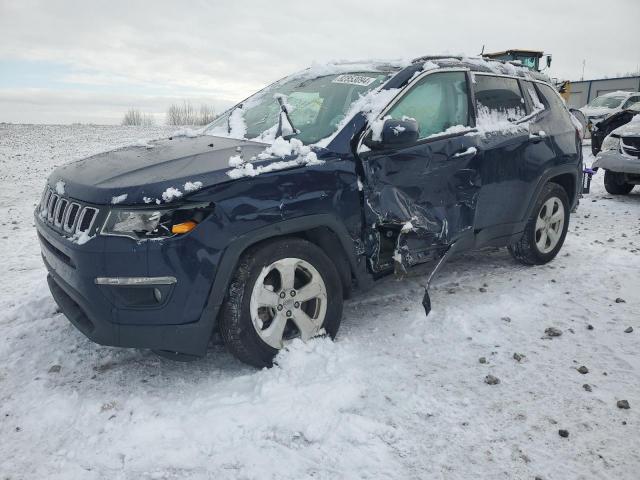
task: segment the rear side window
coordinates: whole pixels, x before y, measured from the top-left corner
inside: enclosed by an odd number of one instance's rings
[[[631,105],[640,101],[640,96],[632,96],[624,103],[622,108],[625,109],[629,108]]]
[[[391,118],[400,120],[404,117],[414,118],[419,124],[419,139],[443,133],[454,132],[458,128],[469,126],[468,98],[466,76],[464,72],[443,72],[427,75],[409,90],[391,109],[388,114]]]
[[[549,106],[553,109],[560,109],[560,111],[565,110],[565,104],[559,96],[554,89],[547,85],[542,83],[537,83],[536,85],[542,99],[545,105]]]
[[[533,109],[533,113],[537,113],[545,109],[545,105],[540,98],[532,82],[527,81],[523,82],[525,89],[531,103],[532,109]]]
[[[525,103],[518,81],[512,78],[476,74],[474,77],[474,88],[479,117],[489,117],[500,120],[516,121],[527,115]]]
[[[565,131],[569,131],[573,129],[572,117],[558,93],[551,87],[546,84],[540,83],[536,83],[535,86],[539,96],[545,105],[545,107],[551,111],[551,117],[556,126],[561,128]]]

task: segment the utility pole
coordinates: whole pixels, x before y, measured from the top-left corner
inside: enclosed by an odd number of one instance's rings
[[[583,59],[582,66],[582,71],[581,80],[584,80],[584,70],[585,72],[586,59]]]

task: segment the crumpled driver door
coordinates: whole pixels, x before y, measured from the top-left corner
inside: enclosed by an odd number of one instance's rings
[[[393,151],[368,151],[360,154],[364,176],[365,220],[368,226],[365,238],[371,254],[371,266],[374,271],[381,271],[400,266],[404,268],[431,260],[445,248],[466,233],[472,232],[479,187],[477,135],[460,134],[419,142],[415,145]]]

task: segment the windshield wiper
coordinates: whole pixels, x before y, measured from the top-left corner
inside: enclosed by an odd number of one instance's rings
[[[297,129],[296,129],[291,120],[285,101],[286,97],[281,94],[275,94],[274,97],[278,103],[280,107],[281,111],[279,117],[278,128],[276,134],[276,138],[282,136],[285,140],[289,140],[301,132]]]

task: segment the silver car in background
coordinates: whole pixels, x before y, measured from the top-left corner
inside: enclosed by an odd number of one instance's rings
[[[604,184],[608,193],[616,195],[625,195],[631,192],[635,185],[640,185],[640,115],[636,115],[630,122],[612,131],[603,142],[601,151],[597,155],[592,167],[595,171],[601,168],[605,170]]]

